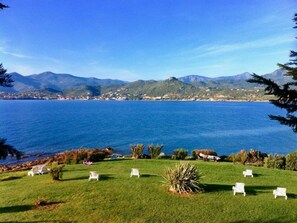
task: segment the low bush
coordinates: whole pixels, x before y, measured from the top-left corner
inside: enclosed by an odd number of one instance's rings
[[[286,160],[285,156],[276,154],[273,157],[270,153],[268,156],[264,158],[264,167],[271,168],[281,169],[285,169],[286,165]]]
[[[171,191],[179,193],[200,192],[204,191],[203,190],[202,184],[200,182],[201,176],[197,169],[192,165],[191,165],[187,162],[185,163],[181,163],[177,164],[174,168],[167,168],[165,171],[165,177],[164,175],[165,182],[169,188],[169,191]]]
[[[90,153],[88,157],[88,160],[92,162],[98,162],[105,159],[106,155],[105,153],[100,151],[98,152],[99,151],[95,151],[91,153]]]
[[[151,159],[155,158],[160,154],[163,147],[163,145],[158,145],[154,146],[153,144],[149,144],[148,146],[148,150],[150,154],[151,158]]]
[[[49,167],[49,172],[52,177],[53,180],[61,180],[63,175],[63,169],[65,165],[59,165],[58,162],[53,162]]]
[[[187,150],[183,149],[177,149],[173,151],[173,154],[172,159],[179,160],[184,160],[187,155]]]
[[[144,146],[143,144],[131,144],[130,147],[132,154],[132,158],[137,159],[143,154]]]
[[[70,164],[74,164],[83,163],[83,161],[89,160],[93,162],[97,162],[104,159],[106,156],[112,154],[113,150],[109,148],[105,148],[107,149],[81,149],[70,151],[66,151],[58,155],[54,160],[60,162],[58,163]]]
[[[231,154],[228,158],[228,160],[230,160],[234,163],[240,163],[245,165],[246,164],[259,166],[263,166],[264,160],[264,158],[268,155],[264,153],[262,153],[253,149],[252,148],[249,152],[246,150],[241,150],[239,153],[235,154]]]
[[[297,171],[297,149],[295,152],[291,153],[286,156],[286,169],[290,170]]]

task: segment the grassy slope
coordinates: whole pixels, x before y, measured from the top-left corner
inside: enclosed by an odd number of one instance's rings
[[[251,167],[256,176],[252,178],[244,178],[241,172],[247,168],[241,165],[234,165],[230,163],[218,163],[198,161],[192,161],[205,177],[201,180],[206,186],[206,193],[187,196],[178,196],[168,193],[162,184],[164,168],[174,166],[177,161],[165,160],[124,160],[122,161],[104,161],[91,166],[75,165],[66,166],[62,182],[53,182],[49,175],[29,177],[25,172],[2,174],[0,184],[1,195],[0,204],[0,222],[37,222],[41,221],[74,222],[231,222],[297,222],[297,172],[269,169],[258,167]],[[240,194],[233,197],[231,187],[236,182],[244,182],[246,186],[247,197]],[[287,201],[282,197],[275,200],[271,191],[278,186],[287,187],[289,197]],[[34,201],[39,198],[44,198],[51,202],[56,203],[49,207],[38,209],[34,208]],[[88,182],[88,174],[89,170],[97,170],[101,175],[101,180]],[[132,167],[139,168],[142,174],[141,178],[130,178],[129,174]]]

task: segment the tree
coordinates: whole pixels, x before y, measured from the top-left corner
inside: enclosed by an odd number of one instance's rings
[[[277,98],[269,101],[277,107],[281,108],[286,110],[286,115],[284,116],[277,115],[277,116],[273,115],[269,115],[270,119],[278,121],[281,125],[286,125],[292,128],[293,131],[297,133],[297,119],[296,115],[297,107],[297,51],[290,51],[290,59],[288,63],[284,64],[277,64],[280,68],[286,71],[286,76],[290,76],[292,79],[292,81],[282,85],[279,85],[271,79],[267,79],[259,75],[253,74],[251,79],[248,80],[248,82],[253,83],[257,83],[265,86],[265,95],[273,95]],[[293,19],[296,25],[294,28],[297,28],[297,12]]]
[[[148,146],[148,150],[150,154],[151,158],[152,159],[156,157],[160,154],[163,147],[163,145],[158,145],[154,146],[153,144],[149,144]]]
[[[6,143],[6,139],[0,138],[0,159],[4,159],[3,160],[7,158],[8,154],[10,154],[13,158],[13,155],[14,157],[15,155],[18,160],[21,157],[22,153],[17,150],[12,146]]]
[[[8,144],[6,144],[6,139],[2,138],[0,138],[0,159],[6,159],[9,153],[12,156],[16,156],[18,160],[21,157],[22,153],[17,150],[12,146]],[[12,84],[13,80],[11,79],[11,75],[7,74],[6,73],[7,70],[3,68],[2,62],[0,65],[0,86],[7,87],[11,87],[14,85]],[[0,4],[0,9],[8,8],[8,6],[1,3]]]
[[[2,62],[0,65],[0,86],[7,87],[11,87],[14,85],[12,84],[13,80],[11,79],[11,75],[7,74],[6,73],[7,70],[3,68]]]
[[[8,8],[10,7],[1,3],[0,4],[0,9],[3,10],[4,8]]]

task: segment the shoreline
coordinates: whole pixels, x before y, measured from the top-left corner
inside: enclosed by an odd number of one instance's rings
[[[116,100],[108,99],[110,100],[96,99],[52,99],[32,98],[14,98],[16,99],[8,98],[0,98],[0,100],[5,101],[117,101],[121,102],[126,101],[147,101],[152,102],[156,101],[163,102],[206,102],[249,102],[254,103],[252,102],[259,103],[264,103],[262,102],[268,103],[271,101],[267,100],[243,100],[239,99],[239,100],[234,99],[228,100],[208,99],[198,99],[194,100],[190,99],[180,99],[174,100],[176,99],[161,100],[163,99],[157,100]]]

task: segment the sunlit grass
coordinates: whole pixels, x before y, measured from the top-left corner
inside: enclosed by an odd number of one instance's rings
[[[43,221],[70,222],[297,222],[297,172],[269,169],[262,167],[250,167],[255,175],[254,178],[244,178],[242,172],[247,167],[240,165],[234,165],[230,163],[220,163],[197,161],[191,161],[204,176],[201,181],[205,186],[205,193],[186,196],[180,196],[168,193],[163,183],[163,175],[166,167],[173,167],[179,161],[167,160],[123,160],[119,161],[103,161],[89,166],[79,165],[66,165],[63,180],[59,182],[53,181],[49,174],[31,177],[25,172],[8,173],[0,175],[0,188],[1,192],[0,207],[0,222],[39,222]],[[246,184],[247,197],[240,194],[233,196],[231,188],[237,182],[242,182]],[[278,186],[287,187],[288,201],[282,197],[274,199],[271,191]],[[89,170],[97,171],[100,175],[100,181],[88,181]],[[46,199],[50,205],[40,208],[35,208],[35,201],[41,198]],[[138,179],[137,177],[130,178],[130,171],[132,167],[139,168],[142,176]]]

